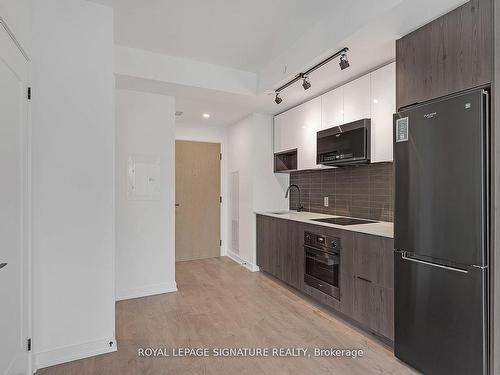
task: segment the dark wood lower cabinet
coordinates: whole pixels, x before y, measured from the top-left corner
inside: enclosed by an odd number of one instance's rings
[[[296,288],[301,288],[303,281],[303,258],[302,239],[303,231],[300,223],[275,218],[262,215],[257,215],[257,264],[260,269],[274,276]]]
[[[394,318],[393,320],[394,308],[393,289],[383,287],[363,278],[354,277],[354,299],[353,318],[367,328],[372,331],[393,340],[394,338]]]
[[[394,339],[394,304],[393,300],[394,270],[393,239],[377,236],[356,233],[354,237],[353,258],[354,297],[353,310],[353,316],[357,321],[371,330],[392,340]]]
[[[291,286],[307,294],[319,302],[358,322],[361,326],[374,333],[393,340],[393,240],[383,237],[367,235],[339,229],[303,223],[261,215],[257,215],[257,264],[261,269]],[[339,283],[340,287],[340,299],[334,298],[304,283],[304,259],[303,238],[305,230],[318,234],[340,238],[341,246]]]

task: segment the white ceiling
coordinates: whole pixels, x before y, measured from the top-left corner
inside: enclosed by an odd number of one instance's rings
[[[265,95],[257,96],[240,95],[219,91],[175,84],[121,75],[117,75],[116,80],[116,88],[121,89],[139,91],[174,96],[176,104],[176,110],[184,113],[175,119],[177,124],[195,124],[199,123],[217,126],[225,126],[233,124],[253,112],[264,113],[271,113],[276,109],[276,105],[273,101],[274,97]],[[211,118],[207,119],[202,117],[203,113],[209,113]]]
[[[384,0],[386,8],[382,8],[380,3],[368,0],[148,0],[92,0],[103,4],[112,5],[115,11],[115,38],[117,44],[243,69],[258,73],[263,66],[280,54],[293,55],[297,53],[309,61],[299,69],[310,67],[322,56],[313,56],[307,47],[296,43],[304,33],[320,24],[332,25],[334,17],[344,34],[335,32],[327,44],[334,50],[344,46],[349,46],[350,69],[340,71],[337,59],[310,75],[312,87],[305,92],[299,82],[285,90],[282,95],[283,103],[276,106],[273,95],[242,95],[203,88],[122,75],[117,76],[117,88],[127,89],[176,96],[176,111],[182,111],[183,115],[177,118],[177,123],[204,123],[212,125],[227,126],[254,112],[276,114],[355,78],[395,59],[395,40],[444,13],[462,4],[466,0]],[[346,8],[360,18],[347,20],[349,25],[356,25],[349,30],[338,19],[346,12]],[[280,79],[292,78],[294,72],[280,73]],[[210,119],[202,119],[202,113],[210,113]],[[308,43],[314,45],[318,38],[309,39]],[[280,84],[279,79],[268,89]],[[379,13],[368,18],[369,13]]]
[[[120,45],[153,51],[175,56],[181,56],[200,61],[256,72],[269,61],[270,57],[287,48],[308,29],[321,19],[325,12],[333,8],[339,0],[207,0],[92,0],[99,3],[113,6],[115,13],[115,42]]]

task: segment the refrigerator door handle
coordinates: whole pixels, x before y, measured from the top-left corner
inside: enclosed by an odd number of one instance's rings
[[[464,273],[468,273],[468,271],[464,269],[457,268],[443,265],[426,261],[418,259],[412,258],[414,257],[409,257],[407,252],[402,252],[401,259],[417,263],[424,264],[430,266],[444,269],[457,272]]]

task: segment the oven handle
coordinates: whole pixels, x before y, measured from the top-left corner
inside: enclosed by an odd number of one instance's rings
[[[341,255],[339,253],[339,252],[332,249],[330,252],[330,250],[326,250],[326,248],[321,248],[313,247],[309,245],[303,244],[304,249],[309,249],[315,251],[332,255],[337,256]]]

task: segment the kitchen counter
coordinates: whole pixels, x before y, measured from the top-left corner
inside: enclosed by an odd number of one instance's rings
[[[284,211],[279,211],[263,212],[257,211],[255,214],[268,216],[288,220],[329,227],[350,231],[367,234],[385,237],[389,238],[393,238],[394,229],[393,228],[393,223],[380,221],[375,223],[352,225],[340,225],[314,221],[311,219],[317,219],[337,217],[346,217],[344,216],[340,216],[323,214],[310,212]]]

